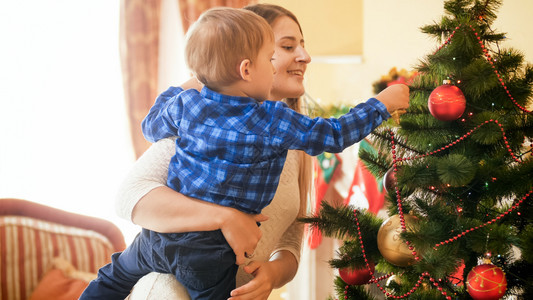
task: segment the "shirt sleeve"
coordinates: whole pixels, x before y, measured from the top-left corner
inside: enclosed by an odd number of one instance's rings
[[[184,90],[180,87],[171,87],[159,95],[147,115],[142,122],[142,131],[144,136],[149,142],[154,143],[162,139],[174,136],[178,136],[179,122],[180,124],[182,109],[182,104],[180,100],[180,94]]]
[[[171,158],[175,152],[175,138],[168,138],[159,141],[152,145],[134,164],[118,189],[115,201],[115,205],[116,213],[122,218],[131,221],[131,215],[137,202],[149,192],[155,188],[166,185],[168,173],[168,168]]]
[[[346,114],[338,118],[311,118],[289,109],[282,109],[280,113],[276,112],[275,114],[278,118],[275,123],[276,123],[277,136],[274,141],[274,145],[278,145],[285,149],[295,149],[302,150],[311,155],[317,155],[323,152],[338,153],[363,139],[390,116],[384,104],[374,98],[370,98],[369,100],[354,107]],[[279,104],[276,109],[280,109]]]

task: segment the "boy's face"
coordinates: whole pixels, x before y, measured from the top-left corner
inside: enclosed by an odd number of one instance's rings
[[[258,53],[257,57],[251,65],[250,71],[252,72],[252,82],[254,90],[254,95],[250,95],[255,99],[262,101],[270,98],[270,92],[272,87],[274,75],[276,71],[272,63],[272,57],[274,53],[274,41],[270,39],[267,39]]]

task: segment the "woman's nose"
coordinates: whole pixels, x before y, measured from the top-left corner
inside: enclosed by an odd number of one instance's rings
[[[302,62],[306,64],[307,64],[311,62],[311,58],[306,49],[300,46],[298,47],[299,51],[297,58],[298,63],[299,62]]]

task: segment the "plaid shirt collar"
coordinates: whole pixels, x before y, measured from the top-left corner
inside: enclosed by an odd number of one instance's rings
[[[248,97],[235,96],[225,95],[214,91],[204,86],[201,91],[200,94],[202,98],[210,99],[210,100],[218,102],[225,103],[232,105],[253,104],[258,103],[258,101],[252,98]]]

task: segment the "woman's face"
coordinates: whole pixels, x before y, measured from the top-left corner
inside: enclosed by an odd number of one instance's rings
[[[296,98],[302,96],[305,91],[303,84],[303,80],[307,65],[312,60],[304,47],[304,40],[297,23],[289,17],[283,16],[277,19],[272,25],[275,38],[275,52],[273,58],[273,64],[276,71],[271,92],[271,100],[281,100],[284,98]]]

